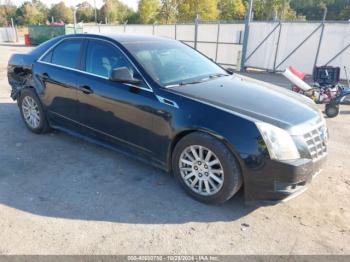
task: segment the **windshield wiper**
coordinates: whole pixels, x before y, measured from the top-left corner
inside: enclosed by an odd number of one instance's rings
[[[204,81],[204,79],[199,80],[185,82],[181,82],[178,84],[182,86],[183,85],[195,84],[200,83]]]
[[[201,79],[203,80],[188,81],[189,82],[183,81],[182,82],[175,84],[167,85],[164,87],[168,88],[182,86],[193,84],[195,84],[203,82],[206,79]]]
[[[230,76],[227,74],[221,73],[218,73],[214,74],[207,76],[206,77],[199,80],[189,81],[188,82],[184,81],[174,84],[167,85],[164,87],[168,88],[182,86],[193,84],[201,83],[206,81],[210,79],[216,78],[224,76]]]
[[[228,74],[220,73],[215,73],[217,74],[213,74],[208,76],[210,79],[215,78],[216,78],[224,76],[230,76]]]

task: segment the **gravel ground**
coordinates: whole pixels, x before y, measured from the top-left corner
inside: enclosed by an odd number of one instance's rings
[[[350,106],[343,106],[339,117],[327,120],[330,131],[329,158],[322,174],[313,181],[307,192],[287,203],[266,207],[246,206],[241,193],[223,205],[211,206],[196,202],[184,194],[172,177],[161,171],[119,154],[59,132],[43,135],[34,135],[26,129],[20,117],[17,105],[9,97],[9,88],[6,75],[6,64],[11,53],[29,51],[28,47],[0,44],[0,236],[0,254],[274,254],[350,254],[350,146]],[[249,74],[255,77],[286,85],[286,81],[276,75]]]

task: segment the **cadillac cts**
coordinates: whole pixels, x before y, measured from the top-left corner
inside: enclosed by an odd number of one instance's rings
[[[322,115],[311,100],[288,90],[234,74],[229,70],[224,69],[192,48],[178,41],[150,36],[122,35],[110,36],[83,34],[56,37],[37,47],[27,54],[16,54],[11,57],[8,66],[8,79],[12,89],[11,97],[17,100],[21,115],[27,127],[34,133],[44,133],[52,128],[61,130],[133,156],[173,173],[176,179],[186,192],[199,201],[210,203],[224,202],[229,199],[243,186],[246,201],[274,203],[297,195],[304,191],[314,176],[319,173],[327,154],[327,129]]]

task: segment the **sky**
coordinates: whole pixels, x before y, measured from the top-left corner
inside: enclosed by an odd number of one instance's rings
[[[54,4],[63,1],[68,6],[73,6],[78,4],[84,1],[85,0],[43,0],[41,1],[47,5],[47,6],[51,6],[51,4]],[[122,2],[134,9],[135,11],[137,10],[138,0],[121,0],[121,2]],[[11,2],[17,5],[21,5],[25,0],[11,0]],[[103,4],[103,0],[96,0],[96,4],[97,8],[100,8]],[[93,7],[94,4],[94,0],[87,0]],[[5,0],[0,0],[0,3],[5,2]]]

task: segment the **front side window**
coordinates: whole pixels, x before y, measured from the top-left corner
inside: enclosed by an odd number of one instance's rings
[[[74,68],[74,69],[78,68],[79,62],[80,51],[82,44],[83,43],[79,40],[66,40],[56,46],[50,55],[50,51],[49,54],[42,59],[46,62],[49,58],[50,59],[52,64],[58,65],[70,68]]]
[[[176,84],[181,84],[209,79],[214,76],[223,76],[227,75],[227,72],[204,56],[191,48],[181,43],[174,41],[160,41],[154,40],[156,41],[133,42],[123,44],[129,51],[151,76],[155,80],[164,86],[168,86]]]
[[[113,46],[107,43],[101,41],[95,40],[89,40],[86,56],[86,60],[85,71],[100,76],[104,77],[109,78],[113,69],[121,67],[127,67],[129,70],[132,76],[134,76],[134,72],[133,67],[124,55],[123,53]]]

